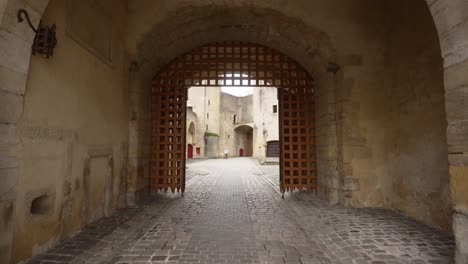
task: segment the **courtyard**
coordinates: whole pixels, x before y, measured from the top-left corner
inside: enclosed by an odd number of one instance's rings
[[[279,178],[279,169],[277,165],[260,165],[257,160],[250,158],[231,158],[233,159],[193,160],[187,164],[187,185],[185,195],[175,194],[154,194],[137,206],[119,210],[110,217],[100,219],[46,253],[31,260],[28,264],[51,263],[233,263],[310,264],[340,263],[345,264],[453,264],[454,242],[452,238],[393,210],[377,208],[348,208],[341,206],[331,206],[313,193],[287,193],[283,200],[278,186]]]

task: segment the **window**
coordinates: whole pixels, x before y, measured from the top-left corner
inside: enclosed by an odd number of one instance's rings
[[[208,100],[208,105],[210,105],[210,100]]]
[[[207,113],[207,119],[209,119],[209,113]]]
[[[206,131],[208,131],[208,125],[206,125]]]
[[[277,113],[278,112],[278,108],[277,105],[273,105],[273,113]]]
[[[236,124],[236,121],[237,115],[234,115],[233,118],[233,124]]]

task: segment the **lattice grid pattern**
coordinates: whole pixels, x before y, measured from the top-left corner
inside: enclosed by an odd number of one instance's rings
[[[282,149],[281,156],[282,160],[281,169],[281,190],[284,191],[297,189],[301,190],[305,189],[314,191],[317,187],[316,176],[315,138],[313,92],[313,88],[300,87],[302,88],[292,88],[288,91],[280,90],[280,114],[281,118],[280,122],[281,130],[281,143]]]
[[[185,135],[186,131],[185,123],[187,88],[197,86],[239,86],[276,87],[279,91],[280,135],[281,168],[280,179],[281,191],[300,189],[313,190],[317,188],[316,178],[314,93],[312,77],[298,64],[283,54],[273,49],[252,43],[240,42],[224,42],[206,45],[193,50],[177,58],[161,70],[153,80],[152,110],[153,114],[153,153],[150,180],[152,190],[173,190],[184,191],[185,183]]]
[[[186,105],[186,90],[183,86],[168,84],[158,86],[153,88],[153,149],[153,155],[151,171],[150,184],[151,188],[155,190],[162,190],[166,191],[170,188],[172,192],[185,190],[185,149]]]

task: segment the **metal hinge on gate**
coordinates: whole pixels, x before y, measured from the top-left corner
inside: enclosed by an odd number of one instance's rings
[[[24,17],[32,30],[36,33],[32,47],[32,56],[37,54],[44,55],[47,59],[53,56],[54,49],[57,43],[56,34],[56,25],[54,24],[51,26],[46,26],[42,25],[42,21],[41,20],[37,29],[33,26],[28,13],[25,9],[19,9],[17,14],[18,22],[20,23],[24,22]]]

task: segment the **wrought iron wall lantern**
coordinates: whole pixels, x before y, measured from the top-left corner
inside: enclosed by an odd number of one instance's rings
[[[57,43],[56,34],[56,25],[54,24],[51,26],[46,26],[42,25],[42,21],[41,20],[37,29],[33,26],[28,13],[25,9],[19,9],[17,14],[18,22],[21,23],[26,19],[27,22],[31,29],[36,33],[32,47],[32,55],[38,55],[36,54],[42,55],[47,58],[49,58],[53,56],[54,49]]]

